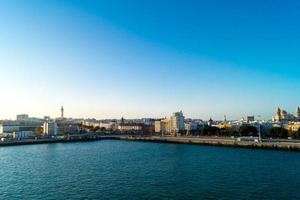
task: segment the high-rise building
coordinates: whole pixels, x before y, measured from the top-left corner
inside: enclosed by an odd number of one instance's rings
[[[183,133],[184,131],[184,117],[182,111],[178,112],[173,113],[173,114],[170,119],[171,123],[171,132],[176,133]]]
[[[169,118],[162,119],[160,120],[155,122],[155,132],[165,134],[172,134],[176,135],[184,132],[185,129],[184,118],[182,111],[178,112],[176,112]]]

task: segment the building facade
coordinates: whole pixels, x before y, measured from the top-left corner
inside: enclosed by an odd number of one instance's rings
[[[298,132],[296,131],[300,130],[300,122],[293,122],[286,124],[285,127],[289,132]]]
[[[300,110],[298,107],[295,114],[295,115],[288,113],[284,110],[280,108],[278,108],[276,112],[276,115],[274,116],[272,116],[272,121],[278,122],[282,122],[293,121],[300,119],[298,117],[298,113],[300,117]],[[298,112],[299,110],[299,114]]]
[[[58,127],[56,122],[52,121],[45,121],[43,125],[43,135],[46,136],[55,136],[57,135],[57,131]]]
[[[184,117],[182,111],[178,112],[176,112],[169,118],[162,119],[155,122],[155,132],[157,133],[174,135],[183,134],[185,130]]]
[[[16,116],[16,120],[19,121],[28,121],[29,119],[29,115],[27,114],[20,114]]]
[[[134,132],[138,131],[142,131],[142,124],[130,123],[121,123],[118,125],[118,129],[122,132],[128,132],[132,131]]]

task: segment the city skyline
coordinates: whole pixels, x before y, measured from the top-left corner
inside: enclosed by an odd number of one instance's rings
[[[248,119],[246,118],[252,119],[253,117],[253,121],[267,121],[265,122],[272,121],[280,121],[280,118],[285,119],[292,120],[299,117],[300,115],[300,107],[298,106],[295,110],[291,112],[279,107],[277,109],[270,118],[264,118],[260,115],[258,115],[252,114],[254,115],[241,116],[240,118],[236,118],[228,117],[226,114],[219,118],[214,118],[213,120],[212,115],[208,118],[199,117],[195,118],[193,117],[187,116],[187,119],[191,119],[207,121],[215,120],[218,121],[237,121],[242,120],[244,121]],[[0,119],[1,120],[12,120],[21,121],[17,118],[29,118],[24,121],[26,121],[29,119],[37,120],[58,119],[86,119],[107,120],[117,120],[115,119],[123,120],[124,116],[117,118],[119,117],[113,118],[105,118],[85,117],[87,118],[81,117],[67,116],[66,118],[64,114],[65,112],[64,106],[60,106],[60,112],[59,116],[51,116],[47,115],[39,116],[32,116],[26,113],[20,113],[16,114],[13,118],[5,118]],[[167,115],[164,116],[156,117],[147,116],[143,117],[137,117],[125,118],[130,120],[133,119],[167,119]],[[182,109],[179,111],[175,111],[169,114],[183,113]],[[21,119],[22,122],[24,120],[22,119]]]
[[[299,2],[295,1],[253,2],[226,1],[217,3],[213,1],[191,1],[183,3],[171,4],[167,1],[109,1],[75,1],[71,2],[53,1],[0,1],[0,26],[1,30],[0,43],[1,84],[0,119],[14,119],[17,114],[26,113],[32,116],[42,117],[46,115],[53,117],[60,116],[59,106],[63,105],[66,110],[65,117],[106,119],[110,118],[134,118],[151,117],[156,118],[168,116],[175,111],[183,110],[186,116],[205,119],[211,118],[222,119],[224,115],[236,119],[250,115],[260,115],[265,119],[270,119],[277,107],[282,107],[292,114],[299,105],[300,93],[297,89],[299,87],[300,63],[297,53],[300,49],[298,12]]]

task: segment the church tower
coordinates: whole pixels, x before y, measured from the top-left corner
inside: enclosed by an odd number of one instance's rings
[[[211,117],[208,121],[208,126],[212,126],[213,122],[212,118]]]
[[[280,108],[278,106],[277,113],[278,118],[281,118],[281,114],[282,112]]]
[[[299,106],[296,110],[295,116],[297,116],[295,117],[299,119],[300,117],[300,108]]]

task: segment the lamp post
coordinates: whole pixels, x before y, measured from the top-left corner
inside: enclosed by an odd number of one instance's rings
[[[259,137],[258,141],[261,142],[262,141],[261,134],[261,124],[259,120],[259,118],[262,116],[258,115],[257,118],[258,116],[258,131]]]

